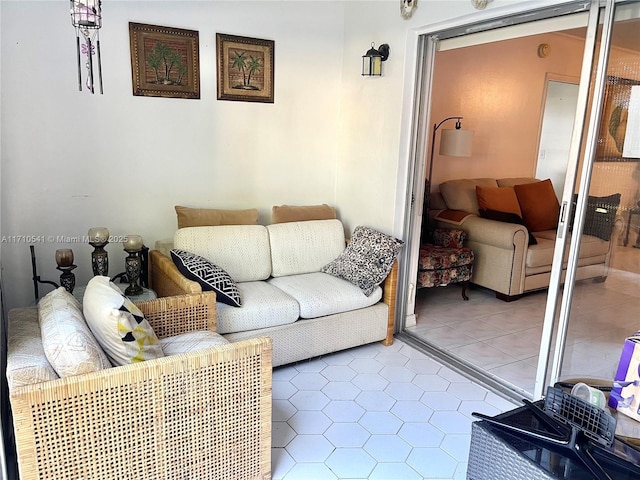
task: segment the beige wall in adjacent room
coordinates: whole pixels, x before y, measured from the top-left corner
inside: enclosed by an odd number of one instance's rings
[[[432,99],[433,123],[454,115],[463,116],[463,128],[474,131],[473,155],[469,158],[444,157],[438,155],[440,132],[437,136],[433,176],[434,187],[449,179],[483,177],[512,177],[535,176],[541,118],[547,73],[579,78],[582,61],[583,41],[561,34],[543,34],[443,51],[436,54],[435,75]],[[550,54],[544,58],[537,56],[538,46],[543,43],[550,45]],[[455,123],[451,121],[440,128],[454,128]]]

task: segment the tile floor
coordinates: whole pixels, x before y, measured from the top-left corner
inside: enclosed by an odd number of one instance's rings
[[[499,377],[515,387],[533,393],[547,292],[543,291],[527,295],[514,302],[507,303],[496,299],[492,291],[472,287],[469,292],[470,301],[464,302],[460,297],[460,286],[455,284],[446,287],[419,290],[416,300],[417,325],[406,330],[436,345],[469,363]],[[562,372],[563,378],[586,377],[613,378],[624,339],[640,328],[640,250],[630,246],[617,248],[608,278],[603,284],[588,280],[577,283],[575,292]]]
[[[515,404],[473,382],[400,340],[396,339],[392,346],[386,347],[378,343],[363,346],[308,361],[273,369],[272,473],[273,479],[294,480],[369,479],[373,480],[450,479],[465,480],[473,411],[493,415],[515,408]]]

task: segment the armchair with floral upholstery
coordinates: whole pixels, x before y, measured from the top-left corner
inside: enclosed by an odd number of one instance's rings
[[[472,273],[474,254],[472,250],[463,246],[466,234],[462,229],[435,228],[426,234],[420,247],[417,284],[418,288],[427,288],[439,286],[444,286],[454,283],[462,283],[462,296],[464,300],[468,300],[466,292]]]

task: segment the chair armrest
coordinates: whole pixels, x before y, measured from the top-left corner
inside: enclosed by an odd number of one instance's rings
[[[125,479],[130,480],[188,477],[192,479],[213,478],[271,479],[272,343],[271,338],[262,337],[95,372],[12,389],[10,396],[16,439],[17,460],[21,480],[49,478],[77,478],[99,480]]]
[[[397,295],[397,288],[399,264],[398,260],[395,260],[391,271],[387,277],[383,282],[381,286],[383,290],[382,301],[388,305],[388,315],[387,336],[382,342],[385,346],[392,345],[395,326],[395,315]]]
[[[181,274],[171,259],[157,250],[151,250],[149,254],[150,286],[156,293],[160,297],[164,297],[192,293],[202,293],[202,288],[198,283],[187,279]]]
[[[216,296],[214,292],[205,292],[198,294],[190,294],[160,298],[136,303],[143,313],[156,334],[160,338],[168,337],[191,331],[204,330],[216,331]]]

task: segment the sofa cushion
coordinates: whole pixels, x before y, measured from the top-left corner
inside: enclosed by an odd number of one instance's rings
[[[542,181],[534,183],[520,184],[513,187],[516,193],[522,211],[524,223],[530,231],[535,232],[546,230],[556,229],[559,217],[560,208],[551,180],[547,179]]]
[[[481,178],[479,179],[463,179],[446,181],[440,185],[440,191],[448,209],[455,210],[460,210],[478,215],[478,207],[476,191],[476,186],[491,187],[498,187],[496,180],[491,178]]]
[[[104,351],[113,365],[124,365],[157,358],[164,356],[157,337],[140,309],[131,302],[107,276],[95,276],[88,282],[83,299],[83,311],[88,325]]]
[[[368,307],[378,302],[382,296],[382,289],[377,285],[372,294],[367,297],[360,288],[345,280],[320,272],[273,278],[267,282],[277,287],[292,297],[296,299],[300,307],[300,317],[307,319],[319,317]]]
[[[59,378],[55,371],[46,358],[41,338],[41,330],[38,320],[38,307],[15,308],[10,311],[8,317],[7,346],[6,373],[9,390],[21,386],[34,384],[54,380]]]
[[[336,259],[323,267],[322,272],[347,280],[362,289],[366,296],[371,295],[375,289],[388,275],[392,269],[394,260],[398,255],[404,242],[391,236],[378,231],[369,227],[357,226],[347,247]]]
[[[476,186],[476,192],[479,211],[486,209],[503,212],[512,213],[522,217],[521,209],[513,187],[488,187]]]
[[[200,350],[229,343],[226,339],[216,332],[205,330],[203,331],[192,331],[173,336],[160,339],[160,344],[166,356],[191,352],[192,351]]]
[[[320,220],[333,219],[337,218],[335,209],[327,204],[323,204],[321,205],[299,206],[284,205],[272,207],[272,223],[278,223],[293,222],[315,220]]]
[[[583,230],[584,234],[594,236],[606,241],[609,241],[612,234],[619,205],[620,204],[621,194],[617,193],[607,196],[589,196],[587,200],[587,207]],[[573,195],[574,213],[577,202],[577,194]],[[573,231],[573,217],[569,226],[569,230]]]
[[[272,276],[276,277],[301,274],[320,271],[322,267],[340,255],[345,250],[345,238],[343,224],[335,218],[328,220],[322,220],[295,222],[275,224],[267,226],[271,250]]]
[[[170,252],[171,257],[178,270],[188,279],[198,282],[201,286],[203,291],[212,291],[216,292],[216,300],[229,305],[237,307],[241,307],[241,298],[236,284],[226,271],[202,257],[180,249],[172,249]]]
[[[217,310],[216,329],[218,333],[223,334],[252,330],[293,323],[299,318],[300,312],[298,303],[295,299],[276,287],[264,281],[244,282],[237,284],[244,303],[241,308],[236,308],[223,304],[217,304]]]
[[[59,376],[64,377],[94,372],[111,367],[110,362],[90,330],[84,318],[81,305],[64,287],[60,287],[46,294],[38,303],[38,315],[41,331],[44,352],[49,362]]]
[[[549,271],[553,260],[553,254],[555,246],[556,234],[556,230],[545,230],[547,231],[536,232],[538,243],[535,247],[530,247],[527,252],[526,263],[526,268],[549,267]],[[585,264],[584,260],[593,259],[585,263],[590,264],[595,259],[602,259],[606,256],[610,249],[610,243],[594,236],[588,235],[583,235],[579,252],[579,265]],[[567,253],[570,246],[570,239],[567,239]]]
[[[175,206],[177,217],[178,228],[202,226],[231,225],[254,225],[258,223],[258,219],[259,213],[257,209],[232,210],[216,209],[193,208],[181,206]]]
[[[237,282],[265,280],[271,275],[271,256],[268,232],[265,226],[259,225],[222,225],[218,226],[189,227],[177,230],[174,236],[174,248],[184,250],[203,257],[224,270]]]
[[[485,218],[506,223],[511,223],[526,226],[523,221],[522,217],[514,213],[510,213],[499,211],[492,210],[488,209],[480,209],[480,217]],[[528,233],[528,245],[533,245],[537,244],[536,238],[531,231],[527,229]]]

